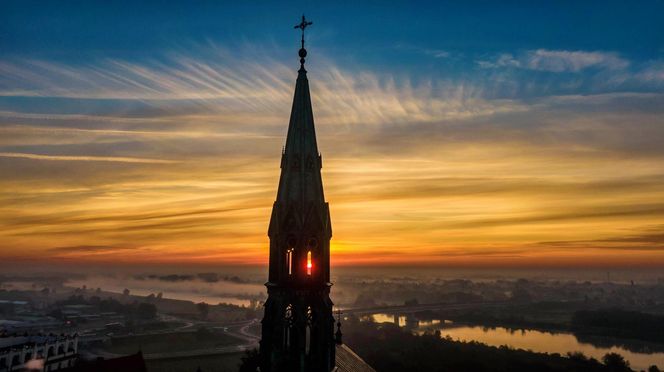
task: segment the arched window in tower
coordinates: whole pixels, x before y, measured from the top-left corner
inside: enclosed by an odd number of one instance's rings
[[[294,322],[293,315],[293,308],[291,304],[288,304],[285,310],[284,320],[285,324],[284,331],[284,349],[286,350],[290,349],[291,345],[291,335]]]
[[[293,236],[289,236],[287,240],[286,263],[286,272],[287,270],[289,276],[294,274],[294,253],[297,241],[296,240]]]
[[[307,316],[305,340],[305,351],[306,355],[310,355],[311,345],[311,328],[313,315],[311,306],[307,306],[307,312],[306,316]]]
[[[313,252],[309,251],[307,253],[307,275],[311,276],[312,274],[312,265],[313,267],[312,260],[312,253]]]
[[[311,276],[312,274],[313,263],[312,260],[312,250],[316,248],[317,246],[317,239],[312,237],[312,238],[308,240],[307,245],[308,250],[307,257],[307,275]]]
[[[289,276],[293,274],[293,254],[294,250],[292,248],[288,248],[286,254],[286,261],[288,273]]]

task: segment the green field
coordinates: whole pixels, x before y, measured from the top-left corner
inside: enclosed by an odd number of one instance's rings
[[[116,354],[133,354],[140,350],[145,354],[172,352],[214,348],[236,344],[242,342],[236,338],[220,332],[202,331],[195,332],[187,332],[132,336],[112,339],[111,344],[103,349],[105,351]]]

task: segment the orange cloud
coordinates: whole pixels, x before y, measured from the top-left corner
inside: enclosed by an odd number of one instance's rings
[[[310,72],[326,195],[330,203],[334,233],[332,250],[334,265],[402,265],[499,266],[664,265],[664,248],[658,234],[664,218],[664,169],[662,95],[633,93],[589,96],[546,97],[529,102],[486,97],[485,88],[470,84],[429,81],[414,86],[408,79],[342,70],[327,60]],[[0,111],[0,258],[74,262],[230,264],[264,264],[267,259],[267,224],[278,181],[280,151],[284,141],[295,70],[277,62],[239,64],[203,62],[180,56],[168,67],[112,61],[79,69],[33,61],[23,67],[3,62],[0,71],[27,82],[2,93],[10,96],[22,88],[28,96],[88,99],[87,105],[113,98],[127,105],[100,112],[43,112]]]

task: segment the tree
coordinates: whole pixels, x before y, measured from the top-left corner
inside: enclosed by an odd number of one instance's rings
[[[608,369],[609,371],[616,372],[623,372],[623,371],[627,372],[631,370],[629,366],[629,362],[626,361],[622,355],[615,353],[608,353],[603,356],[602,360],[604,364]]]
[[[143,319],[145,320],[150,319],[154,319],[155,318],[157,313],[157,309],[155,305],[154,304],[144,303],[140,303],[137,307],[136,313],[139,319]]]
[[[588,361],[588,359],[582,352],[576,351],[574,352],[568,352],[567,355],[568,358],[576,361],[580,361],[583,362]]]
[[[201,302],[196,305],[200,315],[201,319],[205,320],[206,319],[207,319],[209,312],[209,306],[208,304],[204,302]]]

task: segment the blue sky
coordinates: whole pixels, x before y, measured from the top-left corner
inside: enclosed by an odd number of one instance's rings
[[[303,12],[315,24],[307,30],[308,63],[320,147],[325,156],[324,178],[337,228],[333,248],[342,262],[390,262],[415,246],[420,261],[502,264],[594,262],[599,253],[607,264],[623,263],[628,256],[642,264],[664,264],[664,189],[664,38],[664,1],[615,2],[611,1],[303,2],[201,2],[4,1],[0,6],[0,168],[0,191],[0,255],[18,260],[23,254],[51,258],[152,260],[156,251],[166,260],[216,260],[220,262],[262,262],[265,229],[278,175],[278,156],[284,137],[298,62],[299,31],[293,29]]]
[[[599,91],[651,91],[661,89],[661,84],[646,84],[624,79],[619,83],[597,85],[598,73],[610,66],[620,66],[622,72],[633,74],[646,70],[661,59],[664,48],[663,1],[619,2],[524,2],[520,1],[426,2],[308,2],[266,2],[258,6],[248,2],[201,1],[194,4],[183,2],[10,1],[4,2],[0,38],[4,60],[34,59],[58,62],[73,66],[111,59],[133,62],[164,61],[165,56],[172,52],[203,53],[209,44],[223,46],[240,59],[252,57],[252,52],[263,51],[284,62],[291,58],[296,61],[297,33],[292,27],[304,11],[315,23],[308,35],[311,58],[326,56],[345,68],[406,76],[414,82],[430,79],[465,81],[498,81],[497,70],[510,79],[539,82],[540,89],[527,91],[501,86],[493,91],[496,96],[531,96],[561,93],[595,93]],[[586,58],[586,63],[578,67],[529,64],[536,50],[603,53],[595,58],[608,58],[614,61],[590,61],[593,55],[545,56],[548,60],[559,58],[558,63]]]

